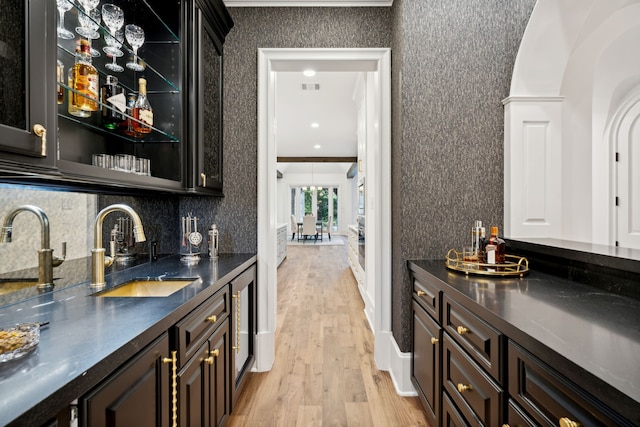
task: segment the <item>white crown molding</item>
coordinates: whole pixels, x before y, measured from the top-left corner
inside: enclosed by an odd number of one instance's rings
[[[226,7],[389,7],[393,5],[393,0],[224,0]]]

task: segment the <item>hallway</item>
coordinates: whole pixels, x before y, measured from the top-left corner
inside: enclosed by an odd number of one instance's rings
[[[376,370],[373,353],[373,338],[363,311],[363,303],[347,261],[347,245],[337,246],[288,246],[287,257],[278,270],[278,321],[276,333],[276,358],[271,372],[252,373],[229,420],[228,426],[381,426],[427,426],[417,397],[404,398],[397,395],[389,374]]]

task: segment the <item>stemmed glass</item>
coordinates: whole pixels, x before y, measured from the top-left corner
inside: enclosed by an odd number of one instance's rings
[[[88,38],[90,40],[97,39],[101,36],[97,31],[100,26],[101,14],[99,9],[95,8],[85,14],[80,13],[78,18],[81,26],[76,28],[76,31],[81,34]],[[92,47],[90,52],[92,57],[96,57],[100,56],[100,52]]]
[[[91,19],[85,19],[90,16],[91,11],[94,10],[99,3],[99,0],[77,0],[83,8],[84,12],[84,20],[82,14],[83,13],[79,13],[79,18],[81,27],[76,28],[76,32],[81,35],[85,37],[90,38],[95,33],[95,29],[91,29],[84,26],[88,24]]]
[[[64,39],[73,39],[74,35],[71,31],[67,30],[64,25],[64,17],[65,13],[73,7],[73,5],[70,0],[56,0],[57,8],[59,15],[59,24],[57,28],[57,34],[59,38]]]
[[[136,71],[143,71],[144,67],[138,63],[137,49],[144,43],[145,37],[144,30],[140,27],[134,24],[128,24],[125,28],[125,35],[126,39],[131,46],[134,54],[133,58],[131,62],[126,63],[127,68]]]
[[[120,65],[116,63],[116,58],[122,56],[123,52],[119,49],[122,45],[124,36],[122,28],[115,32],[114,36],[107,34],[105,36],[105,40],[109,47],[113,48],[115,52],[116,50],[120,54],[108,54],[112,59],[112,63],[106,63],[105,66],[108,69],[115,72],[123,72],[124,68]],[[103,48],[107,53],[107,47]]]
[[[102,7],[102,17],[106,25],[110,31],[111,38],[116,38],[116,32],[121,29],[124,23],[124,13],[121,8],[113,4],[104,4]],[[123,55],[123,52],[118,48],[122,45],[118,46],[114,43],[110,43],[107,39],[108,46],[103,47],[104,52],[115,57],[119,57]],[[120,40],[124,40],[121,37]]]

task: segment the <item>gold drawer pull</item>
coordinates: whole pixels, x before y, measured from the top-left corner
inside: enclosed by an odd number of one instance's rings
[[[218,357],[220,353],[220,350],[219,349],[215,349],[211,351],[210,354],[215,357]]]
[[[471,391],[473,390],[472,385],[466,385],[458,382],[457,387],[458,392],[462,393],[467,391]]]
[[[213,315],[206,318],[206,319],[208,322],[215,323],[217,322],[217,316],[215,315]]]
[[[440,341],[438,340],[440,339],[433,337],[431,339],[431,344],[435,345],[436,344]]]
[[[559,426],[562,427],[581,427],[581,424],[566,417],[563,417],[559,419]]]
[[[177,401],[178,403],[177,394],[177,351],[171,351],[171,358],[166,357],[161,360],[163,364],[172,364],[172,427],[177,427],[177,421],[178,417],[177,410]]]
[[[46,138],[46,131],[45,127],[40,124],[34,124],[33,128],[35,135],[41,138],[41,155],[42,157],[46,157],[47,153]]]
[[[205,173],[201,173],[200,175],[203,188],[204,187],[206,187],[206,179],[207,177]]]
[[[418,297],[420,297],[426,295],[426,293],[424,291],[418,290],[416,293]]]
[[[212,356],[210,357],[206,357],[208,358],[203,359],[204,362],[211,365],[214,363],[214,357]]]
[[[458,326],[457,328],[457,332],[459,335],[463,335],[469,333],[470,331],[469,329],[463,326]]]

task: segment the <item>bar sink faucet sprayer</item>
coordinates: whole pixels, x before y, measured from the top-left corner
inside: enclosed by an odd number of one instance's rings
[[[94,247],[91,251],[91,287],[100,289],[106,285],[105,280],[105,267],[109,267],[113,264],[114,258],[109,256],[105,256],[106,251],[103,247],[102,234],[102,227],[104,219],[111,212],[119,211],[128,214],[133,222],[133,233],[136,242],[144,242],[146,239],[141,221],[139,216],[130,206],[123,204],[114,204],[104,208],[98,213],[95,221],[94,236]]]
[[[0,243],[8,243],[12,242],[12,234],[13,222],[16,216],[21,212],[26,211],[34,213],[38,218],[41,224],[41,248],[38,252],[38,278],[37,289],[48,290],[54,288],[53,277],[53,267],[57,267],[63,263],[66,257],[66,242],[62,242],[62,258],[53,257],[53,249],[50,248],[50,233],[49,222],[47,216],[39,207],[32,205],[23,205],[16,208],[5,217],[2,228],[2,235],[0,238]]]

